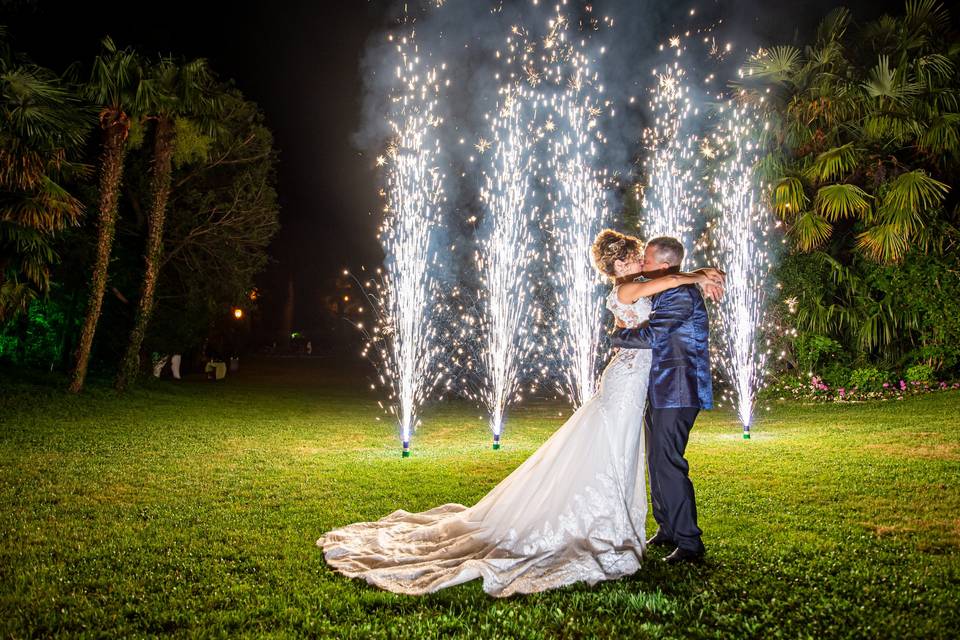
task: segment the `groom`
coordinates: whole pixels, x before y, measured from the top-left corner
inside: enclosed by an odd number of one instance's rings
[[[712,409],[712,389],[708,350],[709,324],[703,297],[696,285],[686,285],[667,290],[653,297],[649,321],[636,328],[618,330],[613,337],[613,347],[653,350],[645,421],[648,463],[653,511],[660,530],[647,544],[677,547],[664,559],[670,563],[700,561],[705,552],[697,522],[694,489],[688,475],[688,462],[683,458],[690,431],[700,409]],[[644,255],[643,277],[654,279],[679,271],[684,254],[683,245],[673,237],[657,237],[647,243]]]

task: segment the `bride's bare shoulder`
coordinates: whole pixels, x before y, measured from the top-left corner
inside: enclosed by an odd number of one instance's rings
[[[638,292],[634,283],[640,284],[641,279],[637,278],[627,282],[618,283],[614,288],[618,302],[625,305],[632,305],[639,299]]]

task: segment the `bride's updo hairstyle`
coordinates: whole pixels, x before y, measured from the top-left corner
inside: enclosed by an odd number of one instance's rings
[[[640,242],[637,238],[609,229],[605,229],[598,234],[592,246],[592,255],[596,268],[604,274],[612,278],[616,276],[614,269],[614,264],[616,260],[625,261],[634,255],[639,254],[641,248]]]

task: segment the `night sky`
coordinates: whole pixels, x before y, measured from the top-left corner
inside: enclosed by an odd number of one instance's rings
[[[360,126],[363,83],[359,64],[366,44],[388,26],[396,2],[366,0],[255,2],[171,1],[152,3],[51,2],[44,0],[0,0],[0,24],[6,24],[15,49],[29,54],[36,62],[60,71],[73,61],[88,63],[99,50],[99,40],[109,33],[120,46],[133,45],[145,54],[168,53],[189,58],[204,56],[222,79],[232,78],[243,93],[262,107],[281,154],[279,185],[282,229],[270,249],[274,262],[261,280],[268,298],[277,310],[288,278],[293,277],[297,294],[296,326],[309,325],[342,268],[375,264],[381,256],[374,236],[380,203],[373,157],[359,151],[352,138]],[[726,0],[722,2],[653,3],[664,29],[694,6],[701,12],[724,16],[737,46],[747,46],[749,37],[770,43],[806,40],[818,20],[837,2],[814,0],[763,3]],[[856,18],[867,19],[885,11],[900,13],[903,2],[864,2],[848,2]]]

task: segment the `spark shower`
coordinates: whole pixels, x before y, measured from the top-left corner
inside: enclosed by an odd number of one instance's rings
[[[485,408],[495,447],[499,448],[508,406],[519,399],[531,373],[566,394],[575,408],[588,401],[595,391],[604,349],[603,282],[591,264],[590,246],[597,231],[611,223],[613,188],[623,177],[607,167],[607,136],[620,104],[605,92],[602,59],[608,53],[602,34],[615,25],[611,17],[592,17],[588,7],[577,13],[564,0],[550,11],[532,10],[542,22],[505,24],[501,42],[489,48],[488,78],[473,82],[471,98],[477,101],[476,86],[492,88],[482,125],[471,125],[470,115],[456,111],[458,59],[444,59],[416,38],[427,27],[407,19],[388,39],[387,53],[393,67],[386,90],[387,143],[376,161],[383,171],[384,218],[379,235],[386,259],[377,277],[362,283],[375,315],[364,352],[375,364],[407,457],[424,402],[439,388],[456,390]],[[756,390],[762,382],[765,363],[756,329],[762,323],[764,282],[770,262],[762,200],[752,173],[757,147],[741,129],[720,121],[701,141],[692,130],[701,114],[691,99],[686,71],[676,61],[655,70],[649,105],[654,123],[644,130],[646,197],[640,226],[645,234],[666,233],[680,237],[689,250],[698,240],[730,270],[729,294],[716,310],[723,337],[722,367],[729,376],[740,420],[749,429]],[[472,245],[479,281],[474,292],[457,276],[455,243]],[[454,207],[446,194],[467,191],[468,175],[480,177],[474,206]],[[474,225],[472,237],[447,239],[463,212]],[[726,140],[727,157],[718,167],[709,167],[711,141]],[[700,192],[710,173],[714,175],[708,207]],[[476,301],[468,310],[457,296],[465,291]],[[438,49],[460,55],[448,39]],[[472,145],[464,144],[469,131],[479,131]],[[706,237],[694,238],[698,226],[708,228]],[[446,11],[449,3],[438,3],[435,11]]]

